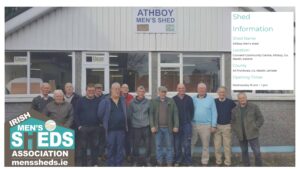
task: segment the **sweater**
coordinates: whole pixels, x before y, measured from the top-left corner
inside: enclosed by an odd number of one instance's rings
[[[217,97],[215,100],[218,116],[217,120],[217,124],[226,125],[231,123],[231,118],[232,110],[236,105],[233,100],[227,98],[223,101],[220,101]]]
[[[83,97],[78,100],[78,102],[75,112],[75,117],[74,115],[76,126],[98,126],[100,123],[100,121],[97,115],[98,104],[98,100],[96,98],[90,99],[87,98],[87,97]]]
[[[216,127],[217,123],[217,112],[214,98],[206,94],[204,98],[198,98],[198,95],[193,97],[192,96],[195,109],[194,113],[193,124],[199,125],[197,124],[211,125],[211,127]]]
[[[182,126],[183,125],[187,123],[191,123],[192,120],[194,116],[194,106],[192,98],[186,94],[182,99],[177,95],[173,97],[173,98],[177,106],[179,115],[179,122]]]

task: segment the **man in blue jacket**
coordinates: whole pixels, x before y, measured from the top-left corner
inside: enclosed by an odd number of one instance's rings
[[[193,125],[192,146],[192,150],[194,150],[195,145],[199,137],[200,137],[202,145],[202,155],[201,162],[203,166],[207,166],[209,161],[209,146],[211,133],[213,133],[216,131],[217,121],[217,112],[214,98],[208,95],[207,94],[207,88],[205,84],[203,83],[199,83],[197,87],[198,95],[194,96],[193,99],[195,109],[193,121]]]
[[[108,152],[107,154],[108,158],[107,162],[108,166],[122,166],[124,155],[125,132],[128,131],[127,116],[126,103],[124,98],[120,96],[120,84],[116,82],[111,85],[111,95],[100,102],[98,109],[98,116],[103,122],[103,127],[105,128],[107,141],[107,148]]]
[[[175,155],[174,160],[175,166],[179,166],[180,164],[181,163],[188,166],[192,165],[191,152],[191,148],[192,126],[192,121],[194,114],[194,108],[193,101],[191,97],[185,94],[185,85],[183,84],[178,84],[177,86],[177,90],[178,94],[175,96],[173,98],[176,104],[178,109],[179,119],[179,132],[174,134],[174,143]]]

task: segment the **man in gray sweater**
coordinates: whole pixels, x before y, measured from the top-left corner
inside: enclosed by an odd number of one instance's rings
[[[145,89],[142,85],[137,88],[137,96],[131,101],[129,105],[128,112],[130,120],[132,127],[133,152],[134,162],[134,166],[138,166],[137,165],[139,158],[139,146],[141,141],[143,141],[145,146],[146,146],[146,152],[145,156],[146,164],[147,166],[151,166],[150,162],[151,150],[151,134],[149,124],[149,118],[150,102],[149,100],[145,98]]]
[[[54,101],[51,102],[47,104],[45,109],[44,112],[46,115],[57,123],[66,127],[70,128],[71,124],[72,126],[73,118],[73,109],[72,104],[69,103],[64,101],[64,94],[62,90],[55,90],[54,93]]]

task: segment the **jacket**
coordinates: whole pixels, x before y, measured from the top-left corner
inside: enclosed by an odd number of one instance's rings
[[[247,103],[245,112],[244,117],[244,123],[246,139],[248,140],[256,138],[259,136],[259,130],[262,126],[264,122],[264,118],[258,106],[254,104],[250,103]],[[240,105],[239,105],[232,109],[232,120],[231,118],[232,128],[235,133],[236,133],[239,140],[243,140],[243,135],[241,119],[241,114]]]
[[[168,120],[168,124],[170,132],[171,132],[172,134],[173,128],[179,128],[179,123],[178,110],[176,105],[173,99],[166,97],[166,99],[168,107],[168,116],[169,114]],[[151,128],[156,127],[154,128],[158,129],[159,115],[160,102],[160,98],[158,97],[154,99],[152,99],[150,106],[150,126]]]

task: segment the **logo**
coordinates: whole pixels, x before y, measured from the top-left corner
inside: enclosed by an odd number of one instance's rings
[[[68,128],[61,126],[41,113],[33,112],[32,113],[26,112],[10,120],[5,123],[5,165],[8,166],[74,166],[75,148],[75,144],[74,140],[75,136],[74,131]]]

